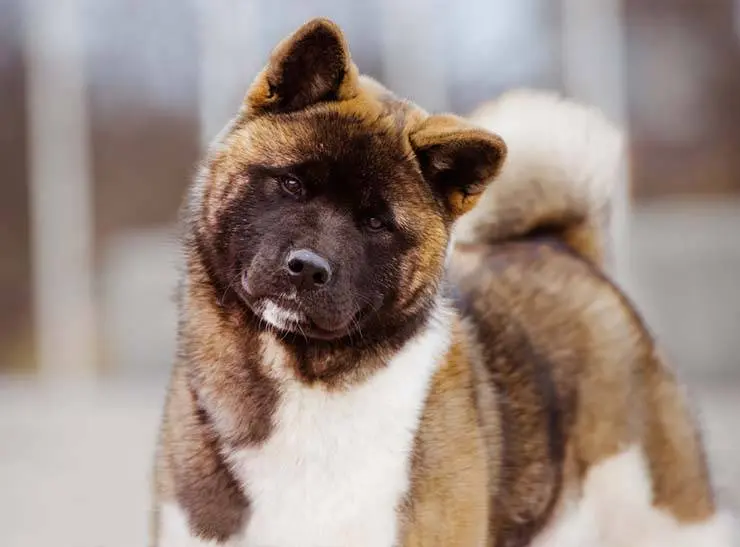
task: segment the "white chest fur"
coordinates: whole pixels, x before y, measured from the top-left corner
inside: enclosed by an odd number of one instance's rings
[[[333,393],[319,388],[308,388],[296,382],[286,385],[275,423],[276,428],[268,441],[258,449],[243,449],[233,455],[230,462],[249,495],[252,511],[247,528],[238,545],[248,547],[392,547],[397,536],[397,507],[409,484],[409,458],[431,377],[449,345],[449,319],[436,317],[427,329],[407,344],[389,364],[363,384],[349,391]]]

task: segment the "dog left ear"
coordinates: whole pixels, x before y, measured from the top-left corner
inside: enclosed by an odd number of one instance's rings
[[[471,126],[462,119],[451,115],[435,115],[428,118],[414,131],[410,134],[410,141],[420,164],[423,175],[432,187],[444,200],[451,215],[455,219],[472,209],[487,186],[498,173],[506,155],[506,145],[500,137],[485,130]]]
[[[345,37],[337,25],[326,19],[318,18],[310,21],[282,41],[273,51],[267,65],[254,81],[246,97],[245,105],[249,114],[276,113],[300,110],[318,102],[344,100],[356,95],[358,88],[358,71],[351,59]]]

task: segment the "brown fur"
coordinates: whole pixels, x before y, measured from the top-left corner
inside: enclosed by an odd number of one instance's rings
[[[484,430],[479,428],[474,389],[474,379],[466,349],[462,343],[456,343],[451,348],[442,366],[434,378],[423,416],[417,434],[412,463],[412,486],[402,512],[406,547],[450,547],[485,544],[488,532],[489,496],[490,471]],[[494,431],[490,433],[498,439],[498,424],[489,424]]]
[[[487,361],[497,389],[517,406],[516,423],[504,444],[513,443],[510,453],[521,447],[516,467],[521,482],[506,485],[495,493],[507,509],[521,504],[530,510],[511,515],[510,522],[541,523],[553,508],[552,503],[565,485],[563,476],[576,488],[590,467],[634,444],[643,444],[654,475],[656,503],[684,522],[701,522],[714,512],[713,497],[706,473],[706,465],[696,429],[679,396],[675,380],[661,361],[655,360],[655,344],[634,311],[618,290],[586,261],[555,240],[546,239],[492,246],[460,245],[453,261],[453,276],[463,294],[463,316],[470,317],[492,355]],[[540,361],[540,376],[523,368],[527,363]],[[549,491],[551,498],[543,503],[541,496]],[[534,463],[528,476],[525,462]],[[577,474],[567,477],[568,468],[577,470]],[[551,445],[553,439],[564,445],[558,448]]]
[[[358,74],[338,27],[324,20],[313,20],[279,45],[249,91],[242,111],[209,153],[184,213],[187,265],[180,296],[180,354],[173,373],[157,455],[156,502],[175,501],[185,513],[194,535],[223,542],[249,523],[249,485],[238,485],[227,456],[242,446],[258,447],[270,437],[286,378],[329,391],[349,390],[388,364],[393,355],[425,325],[437,295],[450,283],[457,289],[457,314],[451,347],[433,377],[409,461],[410,490],[397,507],[403,547],[525,546],[557,515],[566,491],[577,491],[589,468],[635,443],[644,448],[655,483],[655,503],[682,522],[699,522],[715,511],[699,436],[673,377],[657,353],[654,342],[628,301],[600,271],[605,249],[600,217],[578,200],[551,189],[538,197],[510,181],[493,203],[485,191],[506,157],[506,147],[499,137],[452,116],[431,116]],[[244,216],[261,217],[247,207],[261,178],[280,178],[282,169],[313,165],[302,177],[331,180],[330,168],[343,169],[335,198],[349,207],[378,193],[386,201],[397,235],[380,234],[383,243],[368,257],[350,239],[332,248],[339,232],[375,242],[331,208],[313,211],[294,234],[320,234],[310,245],[338,259],[345,270],[372,262],[383,289],[357,271],[346,292],[337,287],[327,300],[311,300],[312,310],[325,322],[356,313],[355,292],[392,291],[338,336],[267,329],[243,284],[277,285],[272,254],[256,254],[245,274],[243,256],[270,234],[250,240],[259,225],[242,226]],[[445,251],[454,221],[481,200],[482,206],[474,209],[445,274]],[[265,204],[275,203],[276,187],[264,182]],[[290,222],[287,214],[274,223],[276,232]]]

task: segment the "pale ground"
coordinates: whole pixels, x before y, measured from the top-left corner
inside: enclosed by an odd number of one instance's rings
[[[154,444],[162,390],[136,386],[100,388],[94,391],[66,388],[47,389],[7,382],[0,386],[0,542],[3,547],[129,547],[146,545],[146,534],[151,456]],[[740,384],[735,386],[694,386],[706,431],[716,482],[724,499],[740,509],[740,439],[737,434],[737,420],[740,415]]]
[[[123,334],[116,340],[122,367],[134,377],[87,388],[77,385],[43,385],[0,378],[0,547],[129,547],[146,545],[150,467],[164,388],[163,374],[173,347],[166,334],[173,315],[169,306],[170,263],[160,257],[159,249],[129,242],[129,249],[114,260],[112,270],[121,273],[121,281],[108,276],[107,321]],[[705,431],[714,477],[723,500],[740,510],[740,342],[740,206],[706,213],[656,209],[635,218],[631,243],[635,255],[633,295],[691,388]]]

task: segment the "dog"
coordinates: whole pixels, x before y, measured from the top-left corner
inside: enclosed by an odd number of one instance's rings
[[[605,272],[610,253],[609,210],[620,179],[624,145],[620,132],[594,110],[539,91],[513,92],[481,108],[471,119],[430,114],[358,72],[339,27],[327,20],[316,18],[280,43],[250,88],[240,111],[210,148],[183,208],[185,263],[179,297],[179,348],[167,396],[156,459],[152,545],[158,547],[520,547],[730,546],[732,521],[715,502],[699,431],[681,387],[637,312]]]

